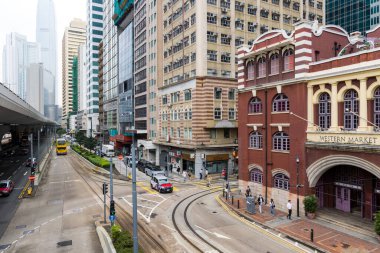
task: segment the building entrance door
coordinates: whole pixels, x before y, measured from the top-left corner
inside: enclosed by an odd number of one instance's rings
[[[345,212],[351,212],[350,199],[351,192],[349,188],[341,187],[336,187],[336,208]]]
[[[316,186],[316,196],[318,200],[318,206],[319,208],[323,208],[323,185],[319,185],[321,186]]]

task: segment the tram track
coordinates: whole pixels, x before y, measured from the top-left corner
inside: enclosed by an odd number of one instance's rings
[[[148,252],[165,253],[170,252],[154,237],[151,234],[145,227],[138,223],[139,245],[144,251]],[[78,174],[88,186],[91,191],[103,202],[103,195],[98,193],[94,188],[87,180],[91,180],[95,185],[99,187],[98,190],[102,189],[98,183],[102,183],[105,181],[96,180],[88,176],[86,172],[77,170],[78,167],[83,170],[87,170],[84,165],[80,164],[79,158],[75,157],[74,159],[70,159],[69,162],[73,167]],[[132,215],[131,215],[126,211],[122,208],[122,206],[115,202],[116,209],[117,207],[117,212],[119,217],[118,222],[124,230],[132,231],[133,219]],[[107,203],[107,207],[109,210],[109,206]],[[109,194],[106,195],[110,198]]]
[[[197,233],[194,229],[190,224],[188,217],[188,211],[190,206],[197,200],[206,196],[214,193],[221,189],[213,189],[215,190],[209,189],[211,190],[206,190],[193,194],[192,194],[187,197],[183,199],[178,203],[177,203],[172,212],[172,221],[174,226],[176,230],[186,242],[199,252],[205,252],[201,248],[197,246],[195,242],[194,242],[187,236],[181,230],[177,222],[176,217],[175,217],[178,209],[184,202],[200,194],[203,194],[191,200],[185,207],[185,209],[183,215],[186,226],[189,228],[192,233],[193,234],[203,242],[218,252],[222,253],[224,252],[213,245]]]

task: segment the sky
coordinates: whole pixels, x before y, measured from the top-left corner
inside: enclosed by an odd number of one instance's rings
[[[0,70],[0,83],[2,80],[2,55],[7,33],[14,32],[27,36],[27,41],[35,42],[36,24],[37,6],[38,0],[0,0]],[[75,18],[79,18],[86,21],[86,0],[54,0],[56,17],[57,47],[57,83],[56,96],[58,99],[58,104],[62,106],[62,70],[61,66],[62,44],[62,40],[65,28],[65,27],[69,26],[70,21]]]

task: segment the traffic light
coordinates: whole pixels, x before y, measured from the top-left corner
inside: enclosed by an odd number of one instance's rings
[[[32,165],[31,168],[31,175],[34,176],[35,176],[35,168],[36,170],[35,165]]]
[[[108,193],[108,185],[105,183],[103,183],[103,189],[102,187],[103,192],[103,196],[104,195]]]
[[[113,215],[114,217],[115,213],[115,202],[112,200],[110,203],[110,215]]]

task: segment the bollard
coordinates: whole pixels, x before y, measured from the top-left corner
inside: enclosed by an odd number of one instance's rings
[[[223,189],[222,194],[223,192],[223,198],[225,195],[225,193]]]
[[[234,203],[234,197],[232,195],[231,199],[232,201],[232,206]]]
[[[312,228],[311,231],[310,236],[311,242],[313,242],[314,236],[314,232]]]
[[[228,192],[226,190],[225,198],[227,202],[228,200]]]
[[[237,202],[237,208],[240,209],[240,203],[238,199]]]

